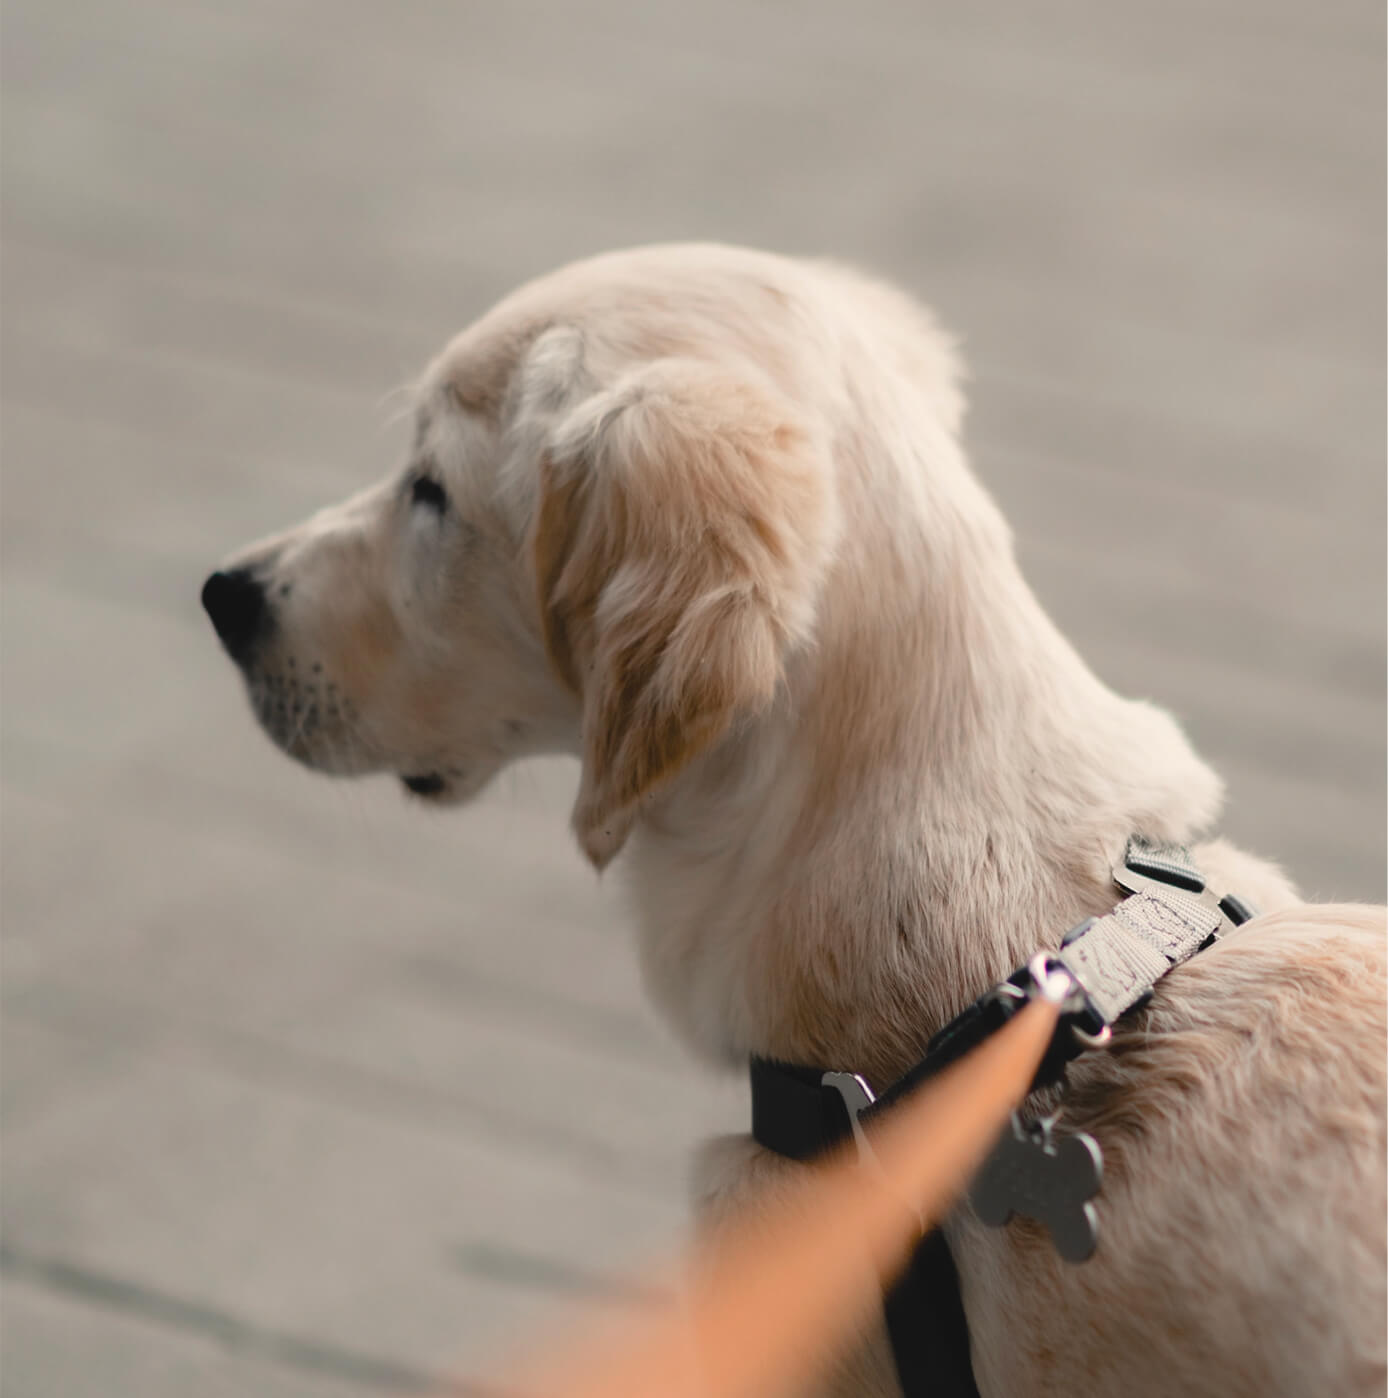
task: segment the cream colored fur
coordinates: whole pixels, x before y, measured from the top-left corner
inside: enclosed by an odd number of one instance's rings
[[[951,346],[923,311],[894,291],[841,268],[718,247],[650,248],[580,263],[522,289],[449,345],[424,378],[412,462],[384,485],[238,557],[271,586],[276,631],[245,668],[257,713],[286,751],[322,770],[431,774],[437,802],[466,799],[513,756],[572,751],[583,764],[573,823],[581,846],[599,868],[619,854],[636,901],[639,954],[651,994],[696,1053],[736,1069],[752,1054],[856,1069],[882,1085],[916,1058],[935,1029],[1036,950],[1115,901],[1109,871],[1130,832],[1192,843],[1210,879],[1268,912],[1163,982],[1152,1005],[1072,1070],[1063,1121],[1096,1132],[1106,1154],[1101,1251],[1086,1266],[1066,1267],[1029,1225],[983,1230],[963,1210],[950,1222],[984,1394],[1381,1394],[1384,1383],[1384,918],[1381,910],[1303,906],[1278,870],[1203,834],[1217,817],[1222,789],[1165,712],[1109,692],[1054,629],[1018,573],[1007,528],[960,453],[961,398]],[[700,1191],[714,1212],[786,1166],[737,1137],[705,1151]],[[883,1355],[868,1348],[839,1380],[846,1392],[891,1392]],[[443,513],[413,501],[410,480],[423,471],[448,492]]]

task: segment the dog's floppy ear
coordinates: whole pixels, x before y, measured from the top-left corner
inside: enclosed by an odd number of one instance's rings
[[[787,650],[810,629],[816,580],[829,549],[830,485],[824,452],[794,409],[767,386],[685,359],[657,361],[583,402],[560,427],[544,460],[532,542],[546,646],[559,673],[583,701],[583,771],[573,821],[581,845],[600,869],[624,844],[642,798],[726,733],[734,722],[767,708],[777,691]]]

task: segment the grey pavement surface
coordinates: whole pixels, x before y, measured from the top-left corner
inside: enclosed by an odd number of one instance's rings
[[[3,360],[3,1295],[0,1378],[6,1398],[263,1394],[275,1398],[424,1391],[444,1373],[470,1377],[542,1326],[635,1304],[622,1270],[682,1235],[687,1151],[709,1129],[741,1124],[742,1091],[691,1066],[641,1002],[616,875],[599,885],[566,837],[572,768],[542,763],[516,772],[467,813],[436,819],[409,808],[387,781],[338,786],[292,768],[259,737],[195,602],[201,577],[225,551],[375,477],[402,450],[389,396],[454,331],[520,280],[580,254],[662,238],[709,237],[856,259],[916,289],[962,335],[972,370],[971,452],[1008,512],[1036,589],[1108,682],[1173,707],[1229,781],[1228,834],[1287,865],[1314,896],[1384,895],[1383,13],[1369,0],[1062,0],[1057,4],[414,3],[7,0],[3,14]]]

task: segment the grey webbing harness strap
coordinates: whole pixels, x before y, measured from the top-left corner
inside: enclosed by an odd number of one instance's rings
[[[1062,948],[1055,959],[1073,974],[1103,1022],[1109,1026],[1150,991],[1164,974],[1193,955],[1200,946],[1220,928],[1220,912],[1171,891],[1163,896],[1145,892],[1130,897],[1112,913],[1095,921]]]
[[[1128,845],[1123,865],[1114,878],[1131,895],[1105,916],[1088,920],[1068,933],[1055,960],[1066,968],[1082,987],[1096,1018],[1107,1028],[1152,991],[1158,979],[1247,915],[1242,903],[1228,910],[1210,894],[1185,849],[1174,846],[1155,846],[1134,837]]]
[[[1032,1089],[1059,1082],[1070,1059],[1107,1042],[1114,1022],[1146,1001],[1160,977],[1254,914],[1251,908],[1234,896],[1211,893],[1185,848],[1132,838],[1113,880],[1128,896],[1109,913],[1083,922],[1066,934],[1058,953],[1043,953],[978,1000],[932,1037],[923,1060],[876,1098],[857,1075],[754,1059],[751,1064],[753,1136],[765,1148],[798,1159],[809,1159],[853,1133],[863,1142],[862,1126],[995,1032],[1028,999],[1028,989],[1049,966],[1062,965],[1077,984]],[[967,1328],[952,1260],[941,1232],[926,1235],[908,1271],[886,1295],[886,1318],[899,1376],[907,1396],[928,1392],[932,1398],[976,1398]]]

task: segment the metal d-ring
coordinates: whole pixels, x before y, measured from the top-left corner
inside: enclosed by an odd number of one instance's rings
[[[1062,1007],[1078,992],[1082,993],[1079,983],[1071,971],[1050,952],[1042,951],[1035,954],[1028,963],[1027,969],[1036,996]]]
[[[1104,1024],[1098,1034],[1090,1034],[1072,1023],[1070,1029],[1073,1036],[1085,1049],[1095,1049],[1102,1048],[1108,1045],[1112,1038],[1112,1029],[1110,1025]]]
[[[1050,953],[1042,951],[1036,954],[1028,964],[1028,972],[1034,985],[1036,994],[1069,1011],[1076,1012],[1085,1008],[1086,1000],[1082,985],[1070,970]],[[1069,1030],[1082,1048],[1089,1050],[1106,1047],[1112,1039],[1111,1025],[1103,1024],[1097,1034],[1090,1034],[1071,1021]]]

